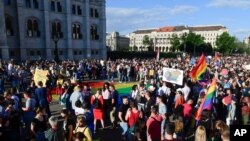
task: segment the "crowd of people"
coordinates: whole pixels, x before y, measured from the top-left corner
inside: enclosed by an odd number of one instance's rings
[[[250,125],[250,71],[247,66],[250,62],[249,56],[220,56],[218,59],[207,55],[206,60],[209,72],[209,78],[217,78],[216,93],[212,110],[203,110],[201,116],[200,120],[195,120],[196,112],[206,94],[209,85],[201,86],[197,82],[193,82],[189,75],[190,70],[194,67],[198,58],[187,55],[175,58],[158,60],[152,59],[145,60],[137,59],[101,60],[63,61],[59,63],[43,60],[32,62],[28,61],[16,64],[13,60],[0,62],[0,140],[16,141],[21,139],[43,141],[92,141],[98,132],[107,128],[114,130],[119,130],[124,141],[206,141],[210,140],[217,141],[230,141],[230,126],[235,124],[246,125]],[[183,86],[163,81],[163,67],[184,70]],[[59,95],[59,102],[64,108],[60,110],[60,116],[62,119],[62,124],[57,116],[51,114],[50,109],[50,104],[52,100],[50,90],[56,87],[56,94]],[[115,83],[126,83],[131,81],[135,83],[131,88],[131,92],[126,96],[120,97],[118,92],[115,87]],[[48,70],[47,80],[45,84],[41,81],[36,84],[33,79],[34,74],[36,70]],[[102,88],[94,91],[86,83],[82,86],[82,82],[87,80],[92,82],[92,80],[105,82]]]

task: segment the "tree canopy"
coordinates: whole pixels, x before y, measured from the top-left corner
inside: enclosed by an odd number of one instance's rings
[[[219,52],[228,54],[233,52],[236,48],[236,38],[234,36],[230,36],[229,33],[225,32],[224,33],[217,37],[216,42],[217,49]]]

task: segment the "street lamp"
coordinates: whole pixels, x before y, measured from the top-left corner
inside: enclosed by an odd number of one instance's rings
[[[53,35],[53,40],[55,44],[54,57],[54,59],[58,64],[59,60],[58,49],[57,44],[60,38],[60,36],[59,32],[55,33]]]
[[[184,36],[184,41],[185,39],[184,44],[184,51],[186,54],[186,39],[187,33],[185,31]]]

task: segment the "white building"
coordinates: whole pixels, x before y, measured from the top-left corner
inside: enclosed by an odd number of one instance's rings
[[[120,51],[129,50],[130,39],[127,37],[119,35],[119,33],[117,32],[113,32],[111,33],[107,33],[106,36],[106,46],[110,49],[108,50],[115,51]]]
[[[244,42],[245,44],[250,45],[250,36],[246,38],[245,37]]]
[[[154,51],[158,50],[158,49],[162,52],[166,52],[171,51],[171,47],[170,40],[173,36],[173,35],[177,35],[179,37],[184,36],[182,35],[187,34],[190,32],[200,35],[205,38],[204,39],[204,43],[209,43],[213,46],[212,47],[216,48],[216,37],[220,35],[224,32],[228,32],[228,30],[226,27],[219,25],[210,25],[206,26],[189,26],[191,27],[185,26],[169,26],[156,29],[147,29],[137,30],[129,34],[130,42],[130,46],[134,47],[134,50],[148,50],[146,49],[148,48],[143,46],[143,37],[147,35],[152,40],[153,44]]]

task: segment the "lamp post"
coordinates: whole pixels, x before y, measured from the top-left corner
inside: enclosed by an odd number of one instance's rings
[[[184,36],[184,41],[185,39],[184,44],[184,51],[186,54],[186,39],[187,33],[185,31]]]
[[[55,44],[54,56],[54,60],[58,63],[60,61],[59,58],[58,52],[58,48],[57,44],[60,38],[59,32],[55,33],[53,35],[53,40]]]

